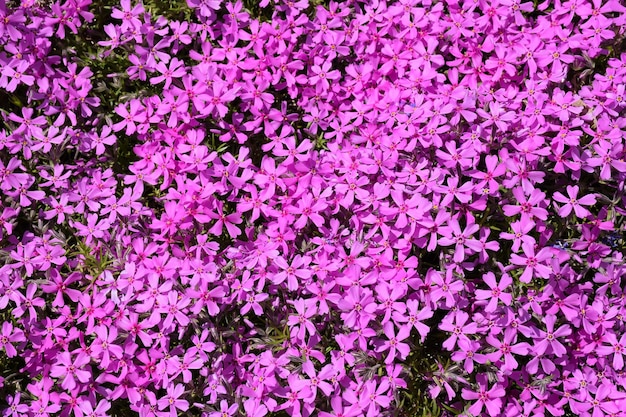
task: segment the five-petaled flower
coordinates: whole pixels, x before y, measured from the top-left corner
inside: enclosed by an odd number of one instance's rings
[[[558,191],[554,193],[553,198],[555,202],[564,203],[558,210],[558,214],[563,217],[567,216],[571,213],[572,209],[578,218],[586,218],[590,213],[584,206],[593,206],[596,202],[596,197],[592,194],[585,195],[581,197],[578,197],[579,190],[579,186],[567,186],[566,189],[567,193],[567,197]]]

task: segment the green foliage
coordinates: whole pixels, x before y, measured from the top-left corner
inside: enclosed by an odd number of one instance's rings
[[[81,260],[77,268],[79,272],[90,278],[89,283],[80,289],[83,291],[92,290],[93,292],[95,282],[105,271],[118,264],[119,261],[111,254],[109,250],[100,246],[94,251],[93,247],[80,240],[78,240],[74,246],[74,251],[69,254],[69,257]]]
[[[194,21],[195,19],[195,15],[194,10],[188,7],[186,0],[145,0],[143,3],[145,9],[154,17],[163,16],[169,20]]]
[[[437,329],[439,323],[443,316],[440,311],[433,317],[425,323],[432,329],[424,343],[420,343],[416,335],[412,338],[411,343],[412,350],[404,364],[408,385],[406,390],[400,390],[396,397],[397,405],[393,416],[400,417],[430,417],[440,416],[446,411],[458,413],[457,410],[442,402],[440,398],[445,397],[445,390],[438,400],[430,397],[429,388],[433,382],[440,385],[440,379],[444,374],[440,371],[449,369],[451,365],[449,352],[444,351],[441,345],[447,336]]]

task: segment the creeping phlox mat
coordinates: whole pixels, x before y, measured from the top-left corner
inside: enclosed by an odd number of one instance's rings
[[[626,416],[625,254],[626,2],[619,0],[520,1],[516,0],[428,1],[222,0],[0,0],[0,416],[5,417],[207,417]]]

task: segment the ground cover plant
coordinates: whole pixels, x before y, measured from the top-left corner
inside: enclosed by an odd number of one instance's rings
[[[4,416],[204,416],[208,417],[319,416],[621,416],[626,414],[625,250],[626,6],[618,0],[522,1],[331,1],[111,0],[0,1],[0,413]]]

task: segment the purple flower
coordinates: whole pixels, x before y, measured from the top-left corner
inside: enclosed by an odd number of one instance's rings
[[[22,331],[14,328],[12,324],[8,322],[4,322],[2,325],[2,330],[0,333],[0,347],[5,351],[6,355],[10,358],[17,356],[17,351],[13,345],[16,342],[20,342],[25,340],[24,335]],[[20,402],[19,401],[19,396],[18,396],[16,401]]]
[[[469,315],[463,311],[459,311],[455,314],[449,313],[443,320],[439,326],[440,329],[452,333],[452,334],[449,338],[445,340],[442,346],[448,350],[452,351],[457,343],[458,340],[464,340],[469,341],[467,335],[477,333],[478,328],[477,324],[473,322],[466,324],[469,319]]]
[[[547,315],[544,319],[546,326],[546,331],[542,330],[539,330],[535,338],[537,341],[534,346],[533,352],[538,355],[542,355],[547,352],[552,353],[557,357],[561,357],[567,353],[567,348],[557,339],[572,334],[571,326],[564,324],[554,331],[554,327],[557,319],[552,315]]]
[[[488,299],[489,301],[485,309],[488,312],[492,312],[496,310],[499,301],[501,301],[507,306],[511,304],[512,298],[511,294],[503,292],[514,282],[508,274],[503,274],[498,284],[496,281],[496,276],[491,272],[487,272],[483,277],[484,282],[489,286],[490,290],[476,289],[476,300],[484,300]]]
[[[544,278],[548,278],[551,272],[550,268],[542,263],[552,257],[546,247],[536,253],[533,245],[527,243],[523,243],[522,248],[524,252],[524,257],[513,253],[511,256],[511,263],[521,266],[525,266],[524,271],[520,277],[520,281],[526,283],[530,283],[533,277],[536,276]]]
[[[613,354],[613,359],[612,363],[613,367],[617,370],[623,369],[624,365],[624,360],[623,355],[626,354],[626,335],[622,335],[618,341],[617,335],[611,332],[606,335],[605,341],[610,344],[610,346],[604,345],[599,346],[595,351],[598,355],[609,355]]]
[[[474,370],[474,362],[482,364],[486,363],[487,360],[487,356],[478,352],[481,346],[479,342],[463,339],[459,339],[458,344],[459,350],[455,351],[451,357],[455,361],[461,362],[462,360],[465,371],[471,374]]]
[[[90,358],[78,356],[73,360],[71,353],[66,351],[60,353],[57,357],[55,365],[52,366],[50,370],[50,376],[56,378],[62,378],[61,385],[63,389],[72,390],[76,387],[77,382],[86,383],[91,379],[91,371],[83,368],[90,363]]]
[[[367,289],[363,289],[359,287],[352,286],[348,290],[344,297],[339,300],[337,304],[339,308],[342,312],[341,317],[346,326],[353,328],[361,327],[365,327],[374,316],[377,306],[371,291]]]
[[[579,189],[579,186],[566,186],[568,197],[565,197],[561,192],[557,192],[553,195],[553,199],[558,202],[565,204],[559,208],[558,215],[565,217],[569,215],[573,209],[577,217],[581,218],[585,218],[591,213],[582,206],[594,205],[596,202],[596,197],[590,194],[579,198],[577,197]]]
[[[485,355],[489,360],[495,363],[499,362],[504,355],[502,367],[500,369],[506,374],[518,369],[518,363],[512,354],[521,355],[527,355],[530,350],[530,345],[524,342],[515,344],[517,337],[517,331],[513,329],[506,329],[504,333],[504,339],[501,341],[490,335],[487,336],[486,341],[492,346],[498,349],[496,352]]]
[[[531,231],[535,228],[536,224],[532,221],[528,221],[524,222],[520,221],[510,223],[510,225],[513,233],[503,232],[499,233],[501,238],[509,240],[513,240],[513,244],[512,249],[514,252],[518,252],[522,244],[525,243],[529,245],[534,245],[536,242],[534,238],[528,234]]]
[[[406,343],[402,343],[402,341],[408,338],[410,334],[410,328],[403,326],[401,326],[396,333],[393,322],[387,322],[383,327],[383,331],[387,339],[383,341],[381,345],[375,350],[378,352],[388,352],[385,362],[387,364],[391,364],[395,359],[398,352],[400,359],[404,360],[410,352],[410,346]]]
[[[502,399],[505,395],[505,390],[501,387],[497,385],[493,386],[489,389],[487,376],[484,374],[480,374],[476,376],[477,389],[473,390],[462,388],[462,397],[467,400],[475,400],[468,410],[473,415],[480,415],[483,409],[486,408],[488,414],[493,417],[499,415],[502,407]]]
[[[104,417],[108,416],[106,412],[111,408],[111,403],[106,400],[100,400],[95,408],[94,408],[90,402],[81,402],[80,407],[84,413],[85,417]]]
[[[8,398],[8,409],[4,411],[4,416],[17,417],[22,416],[27,413],[29,409],[28,405],[21,403],[21,393],[17,391],[13,396],[9,395]]]
[[[287,321],[287,325],[291,327],[291,336],[303,341],[307,333],[312,336],[317,333],[317,330],[310,318],[316,316],[316,309],[310,304],[307,305],[306,301],[302,299],[298,299],[292,302],[297,314],[295,315],[290,315]]]
[[[229,406],[227,401],[223,400],[220,403],[220,411],[209,414],[210,417],[227,417],[232,416],[237,412],[238,406],[237,404],[233,404]]]

